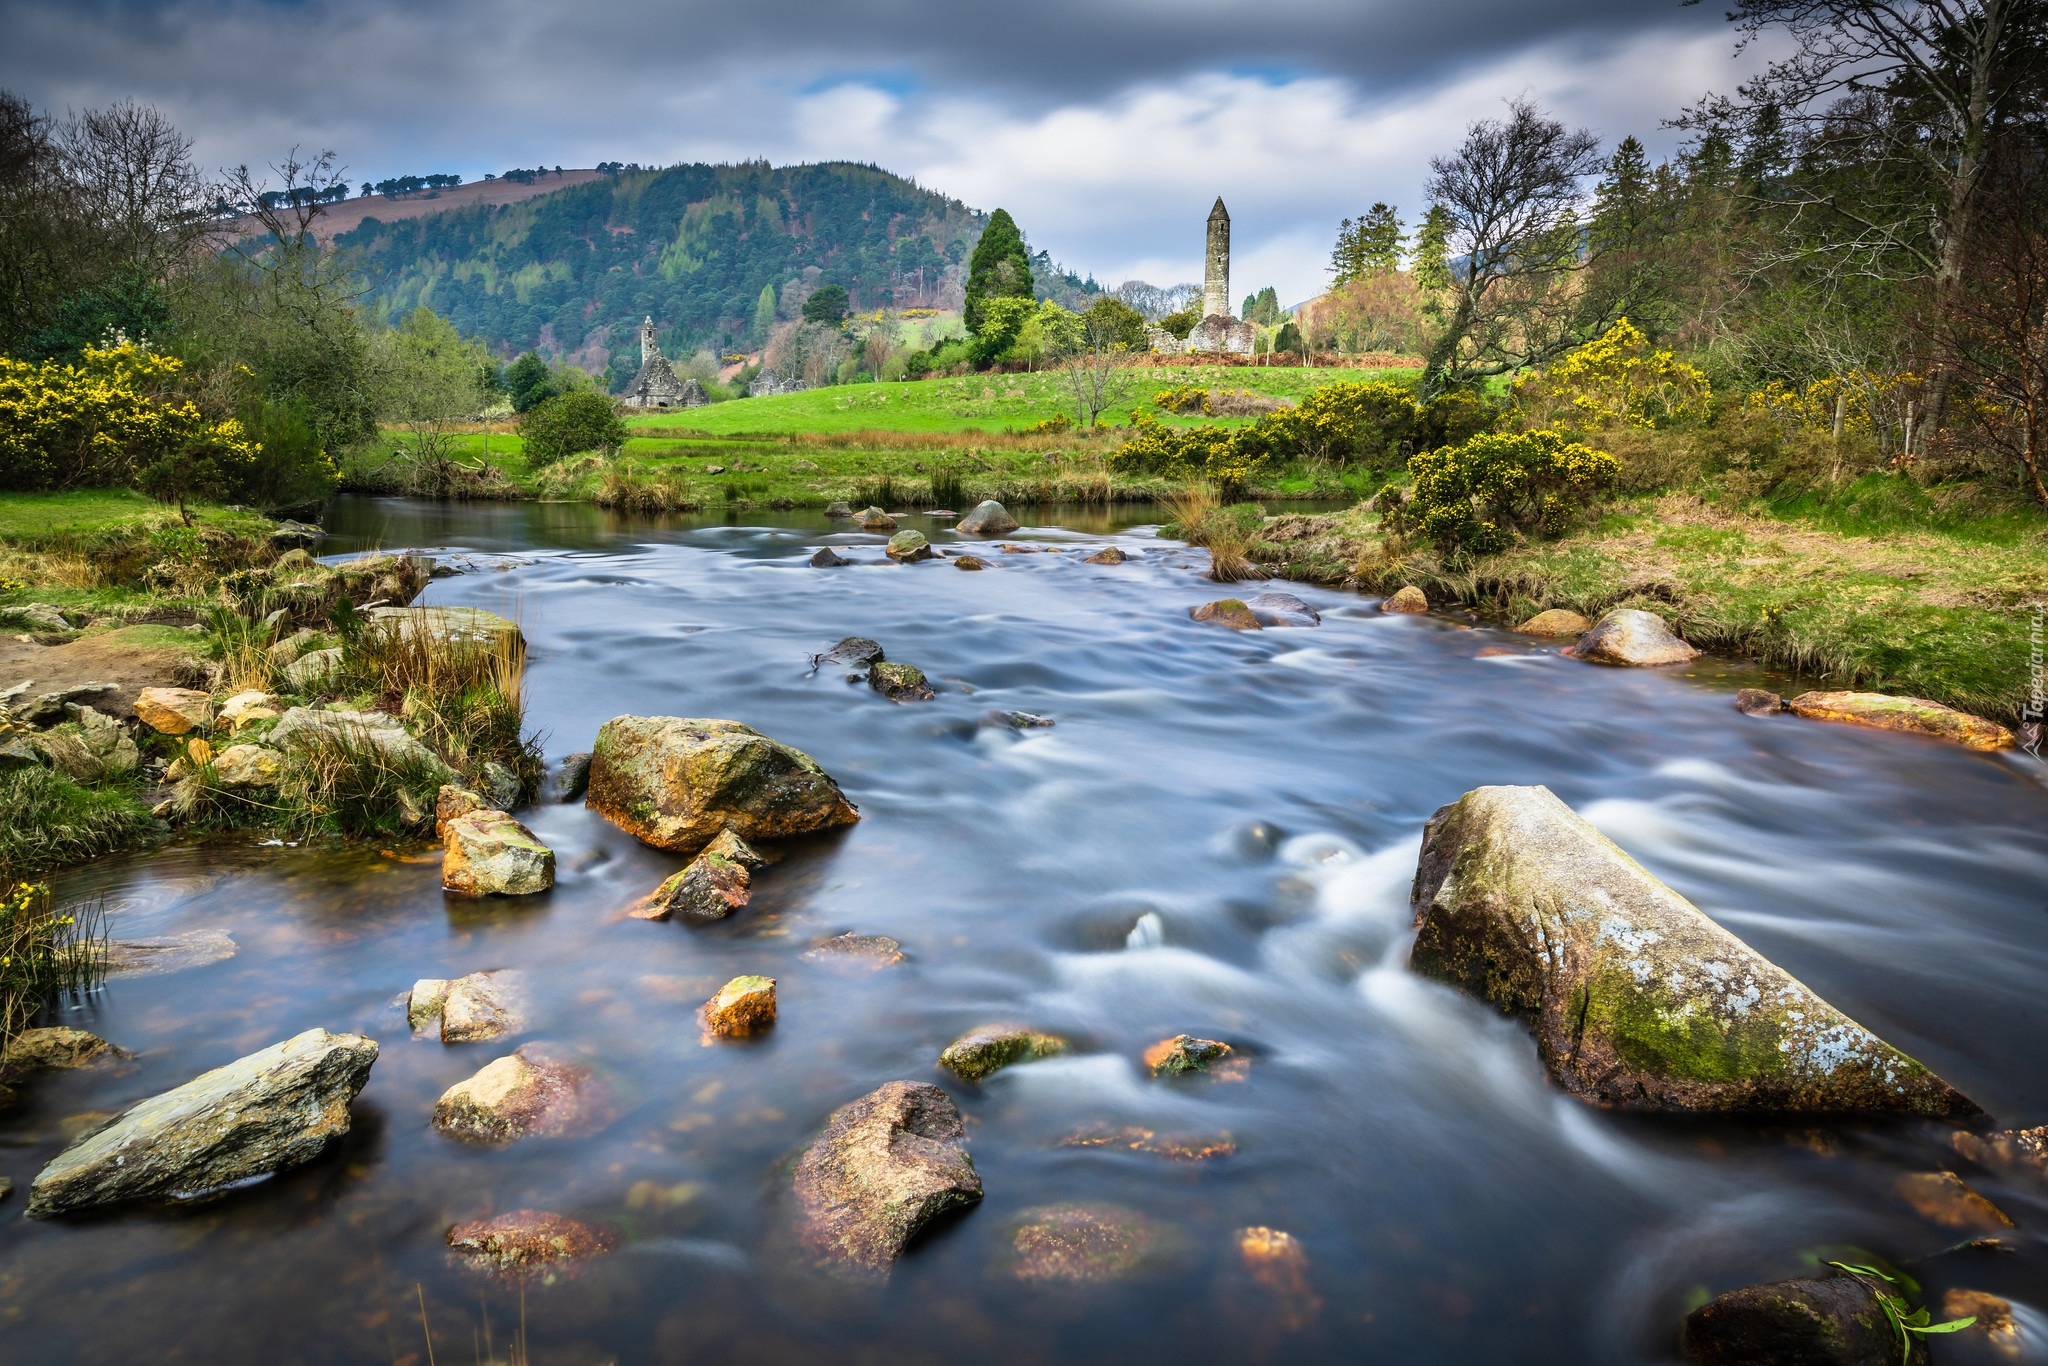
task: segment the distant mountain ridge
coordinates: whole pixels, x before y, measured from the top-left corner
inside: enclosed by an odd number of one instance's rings
[[[386,222],[371,203],[358,226],[335,237],[336,245],[358,252],[373,285],[365,301],[392,320],[424,303],[506,356],[531,348],[609,375],[615,386],[638,369],[641,319],[652,316],[668,353],[743,347],[758,341],[763,289],[769,288],[783,318],[818,283],[845,287],[857,308],[957,305],[964,263],[986,220],[982,212],[871,165],[840,162],[780,167],[752,161],[735,165],[696,164],[603,177],[504,204],[478,204]]]

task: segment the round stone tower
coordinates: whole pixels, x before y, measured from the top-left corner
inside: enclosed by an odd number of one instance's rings
[[[1203,317],[1220,316],[1235,318],[1231,301],[1229,275],[1230,241],[1230,217],[1219,195],[1208,219],[1207,228]]]

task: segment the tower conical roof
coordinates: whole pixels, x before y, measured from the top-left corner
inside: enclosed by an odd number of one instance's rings
[[[1223,201],[1219,195],[1209,217],[1210,221],[1220,220],[1229,221],[1229,215]]]

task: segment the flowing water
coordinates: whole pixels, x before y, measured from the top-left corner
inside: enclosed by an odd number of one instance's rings
[[[317,1162],[207,1204],[43,1222],[0,1220],[0,1354],[16,1362],[420,1362],[455,1363],[512,1359],[517,1327],[531,1361],[1626,1362],[1673,1360],[1677,1322],[1704,1295],[1860,1249],[1913,1264],[1931,1295],[1971,1287],[2014,1298],[2035,1359],[2048,1297],[2048,1195],[1957,1164],[1943,1124],[1660,1121],[1601,1112],[1548,1086],[1524,1028],[1407,971],[1408,889],[1424,819],[1477,784],[1544,783],[1717,920],[2012,1125],[2048,1122],[2048,791],[2032,761],[1871,731],[1735,713],[1733,687],[1784,681],[1726,662],[1658,673],[1587,667],[1525,638],[1448,619],[1385,617],[1360,595],[1302,587],[1322,626],[1242,635],[1192,622],[1187,610],[1222,593],[1135,512],[1076,513],[1020,537],[1068,553],[990,554],[986,572],[887,564],[874,538],[806,514],[632,521],[578,506],[447,506],[360,500],[338,506],[328,548],[427,546],[467,567],[424,599],[516,614],[530,639],[529,719],[559,758],[621,712],[735,718],[812,754],[837,778],[864,818],[843,834],[786,845],[744,912],[709,928],[625,919],[623,909],[680,865],[574,804],[522,816],[560,856],[557,889],[526,901],[445,900],[433,848],[288,847],[247,835],[103,862],[60,879],[64,895],[105,894],[117,938],[225,930],[240,948],[227,962],[115,981],[63,1017],[136,1052],[123,1066],[52,1077],[0,1125],[0,1171],[21,1186],[91,1119],[313,1025],[370,1034],[383,1045],[347,1140]],[[792,1269],[788,1164],[835,1107],[897,1077],[941,1082],[960,1104],[987,1199],[915,1244],[886,1288],[843,1290]],[[416,978],[523,968],[537,1000],[529,1034],[582,1056],[612,1090],[614,1118],[596,1134],[484,1149],[443,1140],[426,1123],[436,1095],[512,1046],[410,1039],[397,999]],[[1072,1201],[1134,1210],[1155,1235],[1149,1260],[1109,1284],[1051,1287],[1016,1277],[1011,1242],[1027,1210]],[[526,1207],[612,1224],[622,1247],[549,1284],[492,1282],[446,1259],[452,1223]],[[1077,1040],[1075,1052],[965,1084],[934,1065],[949,1039],[987,1020],[1021,1020]],[[2016,1221],[2003,1250],[1945,1250],[1974,1234],[1920,1216],[1896,1189],[1905,1173],[1956,1168]],[[781,1023],[761,1042],[705,1046],[693,1008],[738,973],[778,978]],[[937,701],[897,706],[813,657],[845,634],[867,634],[935,680]],[[1149,1043],[1180,1032],[1227,1040],[1251,1059],[1241,1079],[1160,1084],[1137,1064]],[[1305,1287],[1249,1278],[1235,1232],[1256,1225],[1293,1233],[1310,1259]],[[814,941],[849,930],[901,940],[905,964],[855,973],[803,957]],[[1105,1126],[1230,1143],[1201,1162],[1061,1139]],[[1046,714],[1056,726],[1022,732],[979,724],[994,707]],[[1134,554],[1124,566],[1086,565],[1072,549],[1117,542]],[[826,571],[803,564],[825,542],[866,562]],[[1944,1360],[1987,1359],[1950,1338]]]

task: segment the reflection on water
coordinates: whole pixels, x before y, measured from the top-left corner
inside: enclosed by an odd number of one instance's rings
[[[623,910],[677,866],[576,805],[529,813],[563,870],[554,893],[514,904],[444,901],[431,849],[275,848],[242,837],[105,862],[64,879],[67,894],[105,893],[121,938],[225,931],[237,955],[184,973],[121,979],[67,1019],[137,1052],[120,1068],[51,1078],[0,1125],[0,1172],[20,1184],[94,1117],[312,1025],[368,1032],[383,1045],[349,1140],[323,1160],[207,1206],[0,1227],[0,1305],[11,1359],[425,1361],[421,1298],[439,1362],[479,1359],[486,1314],[499,1359],[522,1311],[518,1292],[446,1264],[441,1238],[454,1222],[525,1207],[612,1224],[622,1250],[523,1297],[533,1361],[755,1360],[1667,1361],[1678,1316],[1700,1291],[1798,1271],[1815,1250],[1857,1248],[1903,1261],[1956,1243],[1893,1193],[1901,1174],[1955,1166],[1942,1125],[1662,1123],[1595,1112],[1548,1087],[1521,1027],[1406,971],[1409,883],[1423,819],[1475,784],[1545,781],[1663,878],[1852,1015],[1932,1066],[2009,1124],[2048,1121],[2040,987],[2048,968],[2048,793],[2015,759],[1731,710],[1739,665],[1657,674],[1589,668],[1502,632],[1379,614],[1357,595],[1299,587],[1325,625],[1242,636],[1190,622],[1203,556],[1154,539],[1146,509],[1094,510],[1011,538],[1055,546],[1124,545],[1130,564],[1084,565],[1080,554],[989,554],[985,573],[883,562],[879,541],[806,513],[629,521],[580,506],[345,503],[328,548],[431,546],[472,567],[427,599],[516,609],[533,643],[529,717],[558,758],[619,712],[735,717],[814,754],[863,810],[856,828],[786,847],[743,914],[711,928],[632,921]],[[987,1200],[917,1245],[885,1291],[823,1287],[790,1269],[786,1164],[834,1107],[896,1077],[940,1081],[962,1105]],[[597,1134],[482,1150],[441,1140],[425,1124],[436,1095],[511,1047],[411,1040],[397,999],[414,979],[523,968],[535,994],[528,1033],[586,1061],[613,1092],[617,1117]],[[1012,1277],[1009,1246],[1025,1210],[1079,1200],[1137,1210],[1161,1236],[1126,1281],[1057,1292]],[[1962,1286],[2046,1305],[2048,1196],[1966,1173],[2019,1224],[2009,1253],[1961,1251],[1914,1266],[1932,1294]],[[935,1070],[938,1050],[969,1026],[1010,1018],[1067,1035],[1077,1049],[970,1086]],[[691,1013],[725,979],[752,971],[778,978],[781,1022],[757,1044],[704,1047]],[[871,636],[935,681],[937,701],[897,707],[810,658],[847,633]],[[1251,1060],[1243,1081],[1163,1086],[1137,1064],[1146,1045],[1177,1032],[1227,1040]],[[1316,1309],[1246,1275],[1234,1230],[1283,1228],[1301,1241]],[[811,943],[849,930],[900,939],[907,961],[876,972],[803,956]],[[1020,732],[977,724],[994,707],[1051,715],[1054,728]],[[824,572],[802,562],[824,542],[864,563]],[[1108,1131],[1173,1141],[1063,1142]]]

